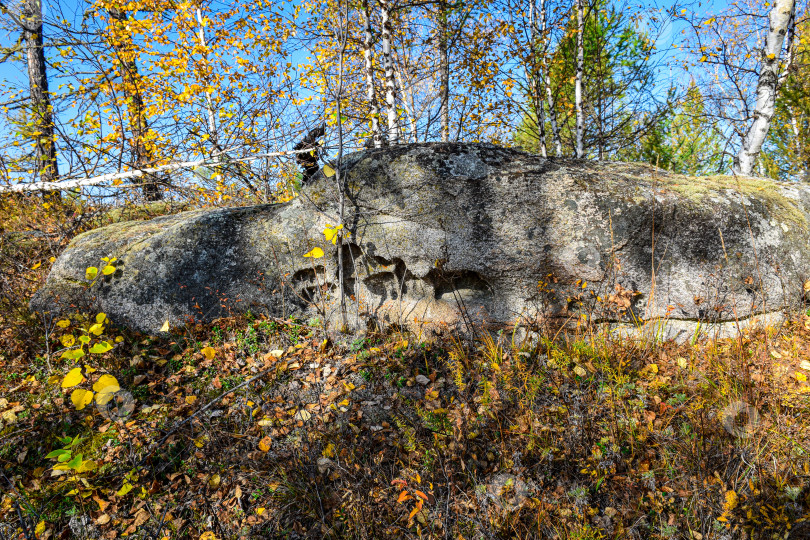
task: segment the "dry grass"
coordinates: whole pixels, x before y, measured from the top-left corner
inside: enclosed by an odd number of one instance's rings
[[[62,235],[48,252],[42,243],[3,243],[4,314],[0,361],[0,538],[134,537],[139,538],[636,538],[711,539],[808,537],[810,424],[810,320],[804,316],[778,330],[760,330],[734,340],[683,345],[600,338],[598,333],[560,338],[543,331],[535,341],[516,342],[510,334],[491,335],[472,343],[450,335],[430,344],[401,333],[328,338],[316,323],[244,318],[173,330],[170,339],[156,339],[107,326],[99,339],[123,338],[112,351],[82,359],[88,380],[77,386],[89,390],[102,374],[111,374],[135,400],[136,409],[125,421],[109,421],[93,404],[78,412],[60,381],[77,362],[59,359],[62,334],[79,334],[95,314],[72,317],[70,326],[48,333],[24,312],[27,299],[70,234]],[[82,472],[52,473],[58,461],[45,456],[68,445],[66,437],[75,442],[70,451],[95,465]],[[66,225],[49,213],[4,221],[5,232],[38,224],[49,235]]]

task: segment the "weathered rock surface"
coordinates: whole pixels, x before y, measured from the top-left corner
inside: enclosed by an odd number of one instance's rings
[[[688,333],[697,322],[715,324],[801,306],[810,276],[810,187],[748,178],[689,178],[641,165],[546,159],[493,145],[434,143],[365,151],[348,156],[342,169],[347,185],[345,228],[351,232],[344,257],[348,313],[352,325],[370,319],[412,327],[467,324],[470,320],[498,325],[550,317],[572,321],[583,316],[612,323],[667,320],[669,328]],[[174,325],[250,310],[279,316],[320,314],[337,321],[337,250],[322,234],[326,226],[338,223],[336,179],[319,173],[296,200],[284,204],[192,211],[142,222],[119,223],[77,236],[55,264],[44,288],[31,300],[33,310],[57,312],[74,307],[103,310],[116,322],[155,334],[167,319]],[[99,265],[101,257],[117,257],[117,271],[86,289],[85,268]],[[327,253],[318,259],[303,256],[315,246]]]

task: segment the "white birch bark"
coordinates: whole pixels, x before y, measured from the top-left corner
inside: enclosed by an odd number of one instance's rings
[[[211,92],[206,89],[205,97],[207,113],[208,127],[209,134],[215,147],[218,145],[218,141],[216,129],[215,114]],[[201,11],[198,6],[196,9],[196,16],[199,26],[198,37],[203,51],[207,51],[207,45],[204,30],[204,24]],[[203,52],[204,58],[207,62],[207,53]]]
[[[544,102],[541,93],[541,76],[537,67],[538,61],[538,55],[537,46],[538,36],[536,16],[536,5],[535,0],[530,0],[530,15],[529,19],[530,27],[530,59],[527,67],[529,84],[531,91],[531,96],[532,104],[535,110],[537,123],[537,136],[540,146],[540,153],[542,157],[547,157],[545,129]]]
[[[396,108],[396,101],[395,78],[393,65],[391,35],[392,31],[390,17],[390,0],[380,0],[382,20],[382,34],[383,64],[385,72],[386,100],[388,127],[388,138],[389,144],[398,144],[400,136],[398,122],[398,114]]]
[[[774,107],[779,78],[779,67],[784,41],[791,24],[795,24],[793,18],[795,7],[795,0],[776,0],[770,13],[769,20],[769,28],[761,55],[759,79],[756,92],[756,99],[752,124],[744,137],[733,167],[735,173],[743,175],[751,175],[768,132],[771,120],[774,114]]]
[[[380,148],[382,145],[382,135],[380,127],[380,111],[376,96],[373,73],[372,34],[369,0],[363,0],[362,5],[363,9],[362,13],[364,22],[364,28],[363,51],[365,63],[366,95],[370,105],[371,127],[374,148]]]
[[[583,9],[582,0],[577,0],[576,4],[578,25],[577,23],[577,58],[576,73],[575,94],[576,116],[576,158],[584,158],[584,149],[583,142],[584,124],[582,100],[582,81],[584,66],[584,32]]]
[[[541,75],[544,82],[549,113],[549,120],[551,125],[552,137],[555,148],[555,156],[562,156],[562,146],[559,127],[557,121],[555,102],[551,86],[551,81],[549,71],[546,64],[546,54],[548,50],[549,42],[549,38],[547,34],[547,25],[545,0],[541,0],[540,10],[541,26],[541,31],[543,42],[543,48],[541,56]]]

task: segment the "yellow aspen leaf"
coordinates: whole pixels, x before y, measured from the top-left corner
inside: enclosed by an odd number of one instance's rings
[[[76,341],[73,335],[68,334],[64,334],[66,335],[61,336],[60,340],[61,344],[65,347],[72,347],[75,343]]]
[[[261,515],[265,512],[265,508],[264,507],[260,507],[256,509],[256,513],[257,515]]]
[[[92,325],[91,325],[88,331],[90,333],[98,336],[99,334],[100,336],[103,331],[103,325],[97,323]]]
[[[187,404],[192,405],[197,401],[197,396],[191,395],[187,396],[186,395],[185,401]]]
[[[69,388],[75,386],[79,384],[84,380],[84,376],[82,375],[81,368],[74,368],[68,372],[62,381],[61,386],[63,388]]]
[[[807,376],[801,373],[796,372],[795,375],[796,380],[800,382],[806,382],[807,380]]]
[[[102,272],[105,275],[109,275],[113,274],[116,270],[116,267],[111,265],[105,265],[107,266],[103,267]]]
[[[70,320],[66,319],[64,319],[59,321],[55,324],[60,328],[67,328],[70,324]]]
[[[324,256],[324,252],[321,248],[317,247],[316,247],[307,253],[303,255],[305,256],[303,257],[320,258]]]
[[[96,315],[95,319],[97,324],[103,324],[107,318],[106,314],[102,312],[101,312]]]
[[[98,273],[98,268],[94,266],[91,266],[86,269],[86,273],[85,276],[87,280],[93,280],[97,277]]]
[[[206,359],[210,361],[211,360],[215,357],[216,353],[215,349],[209,346],[202,349],[201,352]]]
[[[43,520],[36,525],[34,533],[38,537],[42,535],[45,531],[46,526],[46,522]]]
[[[76,409],[77,410],[83,410],[92,400],[94,396],[94,392],[83,389],[75,389],[71,394],[71,401]]]
[[[336,172],[332,167],[327,164],[323,165],[323,170],[324,174],[327,178],[333,176],[337,173]]]
[[[169,320],[167,319],[161,327],[159,331],[162,332],[169,332]]]

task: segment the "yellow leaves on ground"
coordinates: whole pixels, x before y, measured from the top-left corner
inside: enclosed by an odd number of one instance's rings
[[[263,452],[265,452],[265,453],[269,451],[272,445],[272,441],[271,437],[267,436],[266,436],[260,440],[258,444],[258,448]]]
[[[169,332],[169,320],[167,319],[161,327],[159,331],[162,332]]]
[[[69,388],[77,385],[81,383],[84,379],[81,368],[74,368],[68,372],[62,381],[61,386],[63,388]]]
[[[98,274],[98,268],[94,266],[91,266],[86,269],[85,278],[90,281],[95,280]]]
[[[335,175],[337,173],[336,172],[332,167],[327,164],[326,163],[323,167],[323,171],[325,176],[327,177],[331,177]]]
[[[72,347],[76,342],[74,336],[69,334],[64,334],[66,335],[61,336],[60,340],[61,344],[65,347]]]
[[[324,256],[324,252],[320,247],[316,247],[311,250],[308,253],[304,254],[304,257],[316,258],[320,258]]]
[[[221,477],[220,475],[215,473],[210,477],[208,482],[209,486],[213,489],[217,489],[220,486],[221,482]]]
[[[206,360],[213,360],[216,354],[216,350],[209,346],[205,347],[201,351]]]

